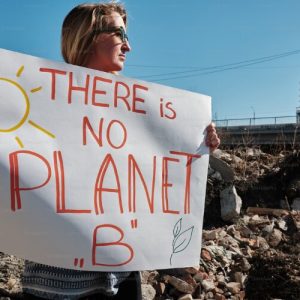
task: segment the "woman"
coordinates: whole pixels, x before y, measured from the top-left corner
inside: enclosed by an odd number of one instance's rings
[[[126,53],[131,50],[126,33],[126,12],[123,6],[117,3],[112,2],[104,4],[83,4],[76,7],[70,11],[63,22],[61,44],[63,59],[68,63],[111,73],[116,74],[123,69],[126,58]],[[26,262],[22,281],[23,285],[23,289],[30,299],[41,297],[45,299],[76,299],[83,298],[89,295],[98,294],[97,299],[141,299],[141,288],[139,272],[99,272],[81,271],[58,268],[30,262]],[[213,150],[218,147],[219,142],[214,125],[212,124],[207,127],[207,144]]]

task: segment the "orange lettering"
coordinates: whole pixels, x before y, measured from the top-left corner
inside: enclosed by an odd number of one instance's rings
[[[103,146],[102,139],[103,121],[105,120],[102,118],[100,119],[99,124],[98,130],[98,134],[97,136],[91,125],[87,116],[86,115],[83,119],[83,145],[86,145],[87,143],[87,138],[86,136],[87,126],[89,130],[93,137],[100,147],[102,147]]]
[[[119,201],[119,205],[120,211],[122,214],[124,212],[123,209],[121,193],[121,187],[118,173],[117,168],[111,154],[107,154],[104,160],[103,161],[99,171],[97,177],[94,190],[94,202],[95,210],[96,214],[99,214],[99,208],[102,215],[104,212],[103,205],[102,192],[116,193],[118,197]],[[112,166],[115,177],[117,187],[115,188],[107,188],[103,187],[103,182],[106,175],[106,173],[110,164]]]
[[[169,115],[165,114],[165,117],[169,119],[175,119],[176,117],[176,111],[172,108],[172,104],[174,103],[171,102],[167,102],[166,104],[166,108],[172,113]]]
[[[133,101],[132,111],[137,113],[146,114],[146,112],[145,110],[137,109],[136,106],[136,102],[144,103],[145,101],[144,99],[137,97],[137,89],[139,89],[143,90],[148,91],[148,88],[144,86],[136,84],[134,84],[133,87],[133,97],[132,101]]]
[[[126,142],[127,138],[127,132],[125,127],[122,122],[121,122],[117,120],[111,120],[107,129],[106,137],[108,142],[111,147],[115,149],[119,149],[123,147]],[[110,136],[111,136],[110,132],[111,128],[115,123],[120,125],[120,128],[122,128],[123,136],[123,141],[118,146],[112,143]]]
[[[91,210],[75,209],[70,209],[66,208],[65,197],[65,181],[64,168],[62,156],[61,151],[54,151],[53,155],[54,159],[54,166],[56,185],[56,212],[59,213],[74,213],[78,214],[85,213],[91,213]]]
[[[51,80],[52,78],[51,85],[51,99],[54,100],[55,100],[56,86],[56,74],[65,75],[66,75],[66,71],[56,70],[57,69],[43,68],[39,68],[40,72],[49,72],[51,75]]]
[[[162,165],[162,202],[163,212],[166,213],[175,214],[179,214],[179,211],[175,210],[170,210],[169,208],[168,189],[168,188],[173,186],[173,184],[168,181],[168,162],[179,162],[179,160],[174,158],[164,157],[163,156]]]
[[[149,208],[151,213],[154,213],[154,195],[155,187],[156,165],[156,156],[153,157],[153,169],[152,178],[151,193],[151,197],[144,178],[142,173],[133,155],[131,153],[128,157],[128,201],[129,211],[132,212],[136,212],[136,174],[137,172],[139,176],[143,185],[146,195],[148,203]]]
[[[185,193],[184,208],[184,212],[185,214],[189,214],[190,212],[190,189],[191,171],[191,167],[193,158],[200,158],[201,156],[202,155],[186,153],[184,152],[170,151],[171,154],[178,155],[186,156],[187,157],[186,170],[186,174]]]
[[[23,150],[19,150],[9,154],[10,170],[10,178],[11,204],[11,208],[13,212],[17,209],[21,209],[22,206],[21,197],[20,191],[33,190],[40,188],[44,186],[49,182],[51,175],[51,170],[49,162],[42,156],[32,151]],[[47,177],[45,181],[39,185],[34,187],[20,187],[19,164],[19,155],[22,155],[20,154],[27,155],[28,155],[36,157],[44,163],[46,167],[47,171]]]
[[[130,95],[130,91],[128,85],[122,82],[118,82],[118,80],[115,84],[114,93],[114,107],[118,107],[118,99],[122,99],[126,106],[128,111],[130,111],[130,106],[127,99]],[[124,87],[126,90],[126,95],[124,96],[120,96],[119,93],[119,88],[118,90],[119,85]]]
[[[97,89],[97,81],[101,81],[107,83],[112,83],[112,80],[101,77],[95,76],[93,82],[92,99],[92,104],[96,106],[107,107],[109,107],[109,104],[106,103],[96,102],[96,94],[106,95],[106,91],[100,90]]]
[[[116,267],[128,264],[133,258],[134,257],[134,253],[133,249],[129,244],[122,242],[122,241],[124,237],[124,232],[118,227],[114,225],[110,224],[104,224],[97,226],[94,230],[93,236],[92,257],[92,264],[98,266],[103,266]],[[103,262],[98,262],[96,257],[97,255],[97,248],[98,248],[101,247],[100,250],[101,252],[101,248],[110,247],[105,251],[109,251],[109,248],[114,249],[113,247],[124,248],[129,252],[129,256],[127,260],[125,261],[111,263]],[[101,239],[101,232],[105,230],[107,228],[112,229],[116,231],[120,234],[120,238],[116,241],[110,242],[100,242],[102,243],[97,242],[98,240],[98,234],[100,235],[99,239]],[[117,260],[116,256],[112,256],[114,260]]]
[[[73,86],[73,72],[70,72],[69,75],[69,81],[68,98],[68,103],[71,104],[72,102],[72,91],[80,91],[84,92],[84,102],[87,106],[88,102],[88,97],[89,83],[90,75],[86,75],[86,78],[85,87],[75,86]]]

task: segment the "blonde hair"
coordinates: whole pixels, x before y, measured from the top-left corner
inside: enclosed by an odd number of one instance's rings
[[[114,12],[119,13],[126,26],[127,17],[125,7],[121,4],[113,1],[108,3],[104,3],[82,4],[75,7],[71,10],[65,18],[62,26],[61,43],[61,51],[65,62],[76,65],[85,66],[87,59],[98,33],[97,32],[107,28],[107,17],[111,15]]]

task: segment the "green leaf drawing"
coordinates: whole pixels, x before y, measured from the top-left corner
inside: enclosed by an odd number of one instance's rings
[[[194,228],[194,226],[192,226],[182,232],[181,233],[182,225],[182,218],[175,223],[173,230],[173,236],[174,236],[172,244],[172,253],[170,257],[170,265],[172,265],[172,260],[173,254],[181,252],[185,250],[188,246],[191,240]]]
[[[178,235],[175,239],[173,245],[173,253],[177,253],[181,252],[186,249],[189,244],[191,240],[194,227],[195,226],[192,226]]]
[[[173,231],[173,236],[176,237],[178,237],[176,236],[180,233],[182,224],[182,218],[178,220],[174,226]]]

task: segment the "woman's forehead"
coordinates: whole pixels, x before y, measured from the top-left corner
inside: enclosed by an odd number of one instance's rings
[[[107,16],[107,25],[110,27],[118,27],[123,26],[121,27],[125,28],[124,20],[123,19],[119,13],[115,12],[114,11],[111,15]]]

